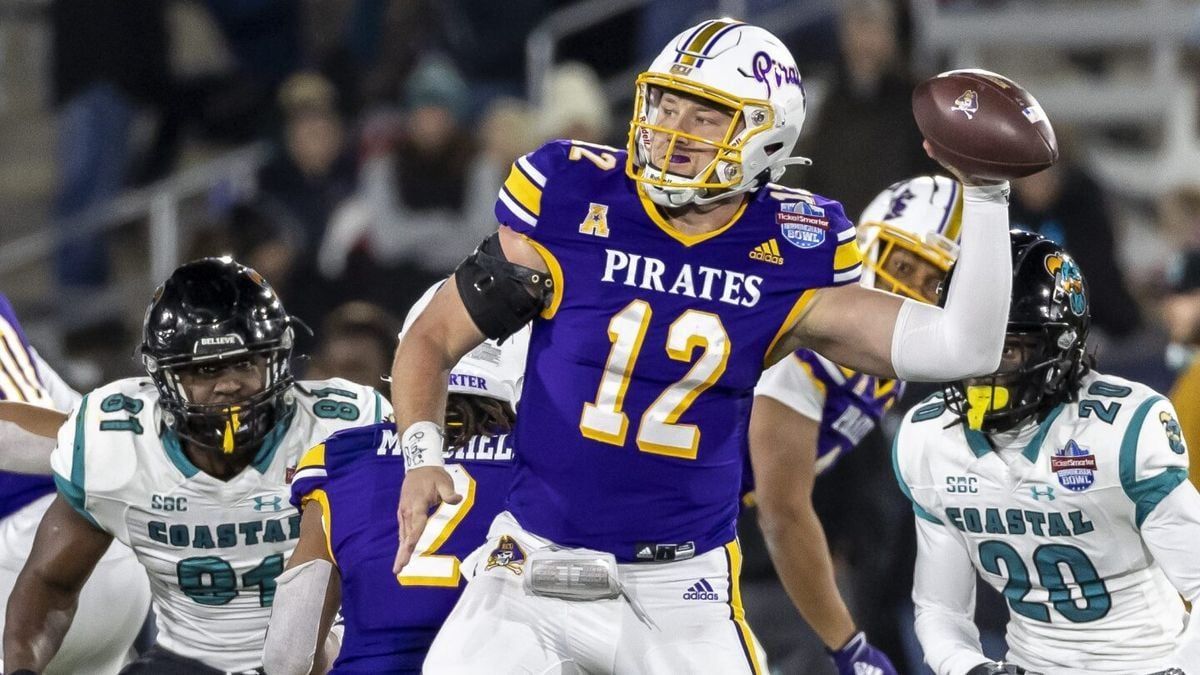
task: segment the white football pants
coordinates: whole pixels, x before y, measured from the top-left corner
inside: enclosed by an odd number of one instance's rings
[[[490,528],[488,542],[462,562],[463,573],[470,580],[462,596],[440,631],[425,661],[424,672],[435,675],[458,673],[528,674],[623,673],[705,673],[767,675],[765,656],[744,618],[738,580],[742,555],[736,541],[687,561],[619,565],[619,574],[628,594],[635,598],[658,627],[654,629],[639,619],[625,598],[588,601],[574,601],[531,595],[524,590],[520,564],[488,566],[488,560],[503,535],[513,537],[522,549],[520,558],[552,543],[523,530],[509,513],[499,514]]]
[[[150,589],[146,573],[129,548],[115,540],[83,588],[74,620],[58,653],[44,672],[48,675],[74,673],[116,674],[129,659],[130,648],[146,617],[150,604]],[[34,501],[0,521],[0,601],[5,607],[18,575],[30,553],[37,528],[43,515],[55,496],[51,494]],[[0,611],[0,634],[4,628],[5,612]],[[0,655],[0,670],[4,666]]]

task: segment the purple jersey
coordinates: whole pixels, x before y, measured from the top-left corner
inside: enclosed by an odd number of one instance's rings
[[[757,392],[777,399],[802,414],[819,422],[817,457],[818,473],[830,467],[845,453],[857,446],[868,433],[876,427],[885,413],[903,393],[904,385],[902,381],[866,375],[838,365],[810,350],[800,349],[785,364],[774,366],[760,381]]]
[[[853,449],[877,425],[884,414],[902,393],[905,385],[902,381],[866,375],[835,364],[809,350],[799,350],[792,356],[802,363],[815,382],[821,383],[825,393],[818,440],[817,462],[820,470],[830,466],[843,453]]]
[[[803,416],[818,422],[816,469],[818,475],[833,466],[843,455],[856,447],[902,394],[905,386],[903,381],[866,375],[838,365],[810,350],[801,349],[770,368],[761,378],[756,388],[756,395],[772,398]],[[749,493],[755,488],[747,457],[747,472],[743,489]]]
[[[413,561],[398,578],[391,570],[396,544],[395,504],[404,476],[403,461],[394,424],[383,423],[335,433],[300,461],[292,484],[292,503],[298,506],[316,498],[330,515],[326,525],[329,548],[341,575],[344,640],[333,673],[420,673],[425,654],[465,586],[458,569],[461,560],[485,542],[489,524],[502,509],[512,476],[513,454],[510,435],[479,436],[445,458],[463,500],[459,505],[442,505],[431,517]]]
[[[768,185],[749,196],[727,226],[704,235],[687,235],[674,230],[625,171],[625,152],[601,146],[557,140],[516,161],[495,205],[499,222],[526,236],[545,258],[558,287],[553,301],[533,327],[519,416],[514,435],[521,450],[508,509],[525,528],[560,545],[610,551],[622,562],[677,559],[699,554],[733,540],[752,395],[767,354],[797,318],[816,288],[858,281],[861,263],[853,228],[838,203],[803,191]]]
[[[7,298],[0,293],[0,399],[47,405],[50,397],[40,379],[28,341]],[[44,495],[55,491],[54,481],[49,477],[29,475],[0,471],[0,519],[5,517]]]

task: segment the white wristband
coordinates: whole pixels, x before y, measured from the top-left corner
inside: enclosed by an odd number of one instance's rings
[[[430,421],[420,421],[409,426],[403,433],[401,443],[406,472],[415,468],[430,466],[444,466],[443,452],[444,444],[444,435],[440,426]]]

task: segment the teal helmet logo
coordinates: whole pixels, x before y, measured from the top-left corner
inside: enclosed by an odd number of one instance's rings
[[[1061,293],[1067,297],[1069,310],[1077,316],[1083,316],[1087,309],[1087,303],[1082,275],[1077,264],[1070,258],[1057,253],[1047,255],[1045,262],[1046,269],[1055,279],[1056,291]]]

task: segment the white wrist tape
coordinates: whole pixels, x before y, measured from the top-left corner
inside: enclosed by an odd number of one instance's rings
[[[444,447],[444,434],[440,426],[430,421],[420,421],[409,426],[403,433],[401,443],[406,472],[415,468],[430,466],[444,467],[443,451]]]
[[[964,201],[982,203],[990,202],[1007,206],[1009,202],[1010,190],[1010,185],[1008,181],[1002,181],[986,185],[964,185],[963,197]]]

